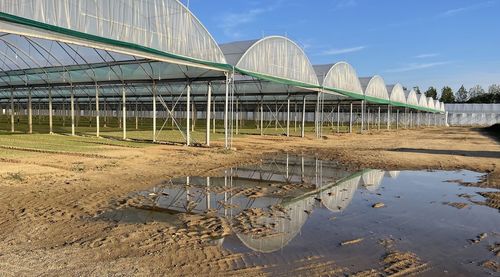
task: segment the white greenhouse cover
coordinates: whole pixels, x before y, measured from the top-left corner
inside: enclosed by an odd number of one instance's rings
[[[354,68],[349,64],[345,62],[339,62],[334,64],[320,65],[313,66],[323,87],[330,89],[340,90],[345,92],[357,94],[361,96],[363,95],[363,90],[357,74]]]
[[[302,49],[294,42],[287,38],[279,36],[270,36],[257,41],[247,41],[222,45],[221,47],[228,57],[231,62],[236,62],[235,66],[240,70],[248,72],[302,83],[317,86],[319,86],[318,78],[308,58]]]
[[[417,94],[418,104],[420,107],[427,108],[427,99],[425,95],[423,94]]]
[[[432,97],[427,97],[427,107],[431,109],[435,109],[434,100]]]
[[[363,87],[365,96],[367,96],[385,100],[389,100],[389,95],[387,91],[387,88],[383,79],[381,76],[376,75],[372,77],[366,77],[360,78],[360,80],[362,87]]]
[[[400,83],[397,84],[393,86],[388,86],[388,90],[390,95],[390,98],[391,102],[397,102],[402,104],[406,104],[406,98],[403,87]],[[389,89],[390,87],[390,91]]]
[[[22,27],[18,24],[4,21],[0,26],[1,31],[12,33],[20,33],[40,37],[45,33],[39,31],[45,28],[47,36],[52,32],[62,36],[71,42],[77,43],[82,40],[88,43],[102,43],[117,49],[123,48],[126,44],[135,50],[146,48],[181,56],[216,63],[225,63],[225,59],[217,44],[205,28],[191,12],[177,0],[136,0],[132,1],[114,0],[99,1],[93,0],[1,0],[0,4],[0,12],[6,14],[18,17],[12,19],[28,19]],[[97,40],[102,37],[102,41]]]
[[[409,105],[418,106],[419,102],[418,100],[416,91],[413,89],[408,93],[407,98],[407,102],[405,102]]]

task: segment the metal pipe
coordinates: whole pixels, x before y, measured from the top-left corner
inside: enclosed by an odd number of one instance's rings
[[[157,117],[156,112],[156,96],[157,98],[156,84],[154,81],[153,83],[152,91],[153,95],[152,101],[153,117],[153,142],[156,142],[156,126],[157,122],[156,121]]]
[[[305,136],[305,129],[306,113],[306,98],[304,95],[303,100],[303,105],[302,116],[302,120],[301,137],[304,138]]]
[[[127,114],[126,105],[126,91],[125,86],[122,86],[122,109],[123,133],[123,139],[126,140],[127,138],[127,117],[126,112]]]
[[[100,118],[99,101],[99,91],[97,83],[96,86],[96,92],[95,90],[96,96],[95,104],[96,114],[96,136],[99,137],[100,137]]]
[[[191,85],[192,84],[188,83],[187,88],[187,101],[186,106],[187,110],[186,119],[186,145],[189,146],[190,144],[191,139],[190,138],[191,135],[190,130],[191,126],[190,122],[191,118],[190,119],[191,113],[190,107],[191,109]]]
[[[211,109],[211,105],[212,89],[212,85],[209,81],[207,91],[207,104],[206,123],[206,145],[209,146],[210,146],[210,137]],[[207,184],[209,184],[209,180],[207,177]]]
[[[52,101],[52,96],[51,89],[50,87],[48,92],[49,96],[49,134],[53,134],[53,118]]]
[[[286,134],[288,138],[290,135],[290,97],[288,97],[287,100],[287,121]]]
[[[74,99],[74,89],[72,85],[71,90],[70,98],[70,102],[71,108],[70,106],[71,112],[71,132],[72,136],[75,136],[75,116]]]
[[[350,110],[349,125],[349,133],[352,133],[353,129],[353,104],[351,101],[350,106]]]
[[[31,134],[33,133],[33,129],[32,110],[32,90],[30,87],[28,97],[28,121],[29,129],[28,133]]]
[[[15,122],[14,101],[14,90],[12,87],[11,92],[11,100],[10,98],[11,106],[10,110],[11,120],[11,132],[14,133],[15,131]]]

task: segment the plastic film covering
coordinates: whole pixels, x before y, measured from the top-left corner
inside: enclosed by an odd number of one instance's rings
[[[298,235],[302,227],[308,219],[308,214],[304,212],[304,211],[313,209],[315,202],[314,197],[307,197],[291,203],[280,203],[286,210],[286,216],[282,217],[275,217],[263,216],[258,219],[258,224],[264,224],[275,227],[272,228],[276,231],[276,235],[268,236],[263,236],[239,233],[236,234],[243,244],[252,250],[264,253],[270,253],[281,249],[289,243],[292,239]]]
[[[293,82],[315,86],[319,86],[318,79],[312,66],[309,60],[302,49],[294,42],[284,37],[276,36],[271,36],[257,41],[249,46],[236,64],[237,70],[244,74],[252,75],[258,77],[262,75],[284,80],[289,80]]]
[[[441,111],[442,111],[441,106],[441,102],[440,104],[439,100],[434,100],[434,106],[436,110]]]
[[[361,177],[357,175],[356,177],[348,179],[339,183],[339,184],[325,190],[321,191],[320,195],[321,203],[329,210],[333,212],[340,212],[346,209],[351,202],[353,198],[358,187],[359,182]]]
[[[431,97],[427,97],[427,107],[430,109],[437,110],[439,109],[435,109],[434,99]]]
[[[417,94],[418,103],[418,107],[419,106],[423,108],[428,108],[427,105],[427,97],[423,94]]]
[[[418,100],[416,91],[413,88],[408,94],[406,103],[409,105],[414,106],[418,106],[419,102]]]
[[[389,95],[384,81],[382,77],[375,75],[377,76],[360,78],[360,82],[364,90],[364,94],[367,99],[373,101],[377,102],[378,101],[388,103],[389,101]]]
[[[390,102],[396,105],[406,105],[406,98],[403,87],[400,83],[397,84],[393,86],[388,86],[388,89],[390,96]],[[392,89],[389,90],[389,87],[390,88]]]
[[[369,170],[366,172],[361,176],[360,185],[364,186],[366,189],[372,192],[376,191],[380,186],[384,177],[385,173],[385,171],[379,170]]]
[[[136,0],[132,1],[114,0],[103,1],[91,0],[4,0],[0,2],[0,12],[33,21],[28,26],[35,31],[37,23],[58,27],[73,32],[71,36],[83,35],[79,39],[85,39],[85,35],[91,35],[113,41],[129,43],[143,47],[181,56],[217,63],[225,63],[225,59],[217,44],[205,28],[191,12],[177,0]],[[0,24],[3,32],[16,31],[16,24],[4,23]],[[53,29],[56,33],[59,29]]]
[[[448,124],[452,126],[490,126],[496,124],[500,124],[500,104],[445,104],[446,110],[448,114]]]
[[[339,62],[332,65],[321,65],[313,66],[318,76],[318,78],[326,90],[331,90],[336,92],[348,94],[348,96],[352,96],[356,97],[356,95],[363,96],[363,89],[360,82],[357,74],[354,68],[349,64],[345,62]]]
[[[446,107],[444,103],[442,102],[440,102],[441,107],[441,111],[445,112],[446,111]]]

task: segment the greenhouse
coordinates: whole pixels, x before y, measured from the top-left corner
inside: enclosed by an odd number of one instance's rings
[[[7,0],[0,2],[0,53],[3,62],[0,71],[0,128],[13,132],[40,133],[58,133],[193,145],[209,145],[212,139],[222,139],[226,148],[231,147],[233,137],[240,134],[296,136],[303,137],[309,132],[319,138],[326,132],[361,132],[375,128],[409,128],[426,125],[444,125],[444,105],[411,92],[406,95],[402,85],[387,86],[381,76],[359,79],[354,67],[345,62],[313,66],[302,48],[290,39],[282,36],[270,36],[255,40],[236,42],[219,45],[199,20],[178,0],[102,1],[29,0],[25,1]],[[427,113],[425,125],[422,116]]]

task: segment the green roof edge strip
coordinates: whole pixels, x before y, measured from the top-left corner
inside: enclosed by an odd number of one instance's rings
[[[256,78],[273,82],[288,85],[292,85],[292,86],[308,88],[321,90],[322,86],[305,83],[298,81],[283,78],[279,77],[272,76],[265,74],[249,71],[236,67],[235,68],[234,67],[236,73],[237,72],[243,75],[251,76]]]
[[[357,99],[358,100],[364,100],[364,95],[353,92],[348,91],[340,89],[331,88],[327,87],[324,87],[324,89],[330,91],[338,93],[343,95],[346,96]]]
[[[114,46],[135,50],[146,53],[162,56],[168,58],[176,59],[184,61],[212,67],[225,71],[229,71],[233,69],[232,65],[206,61],[181,55],[165,52],[155,49],[128,42],[120,41],[113,39],[100,37],[100,36],[89,34],[60,27],[13,15],[2,12],[0,12],[0,21],[4,21],[53,32],[60,34],[95,42],[102,43]]]

